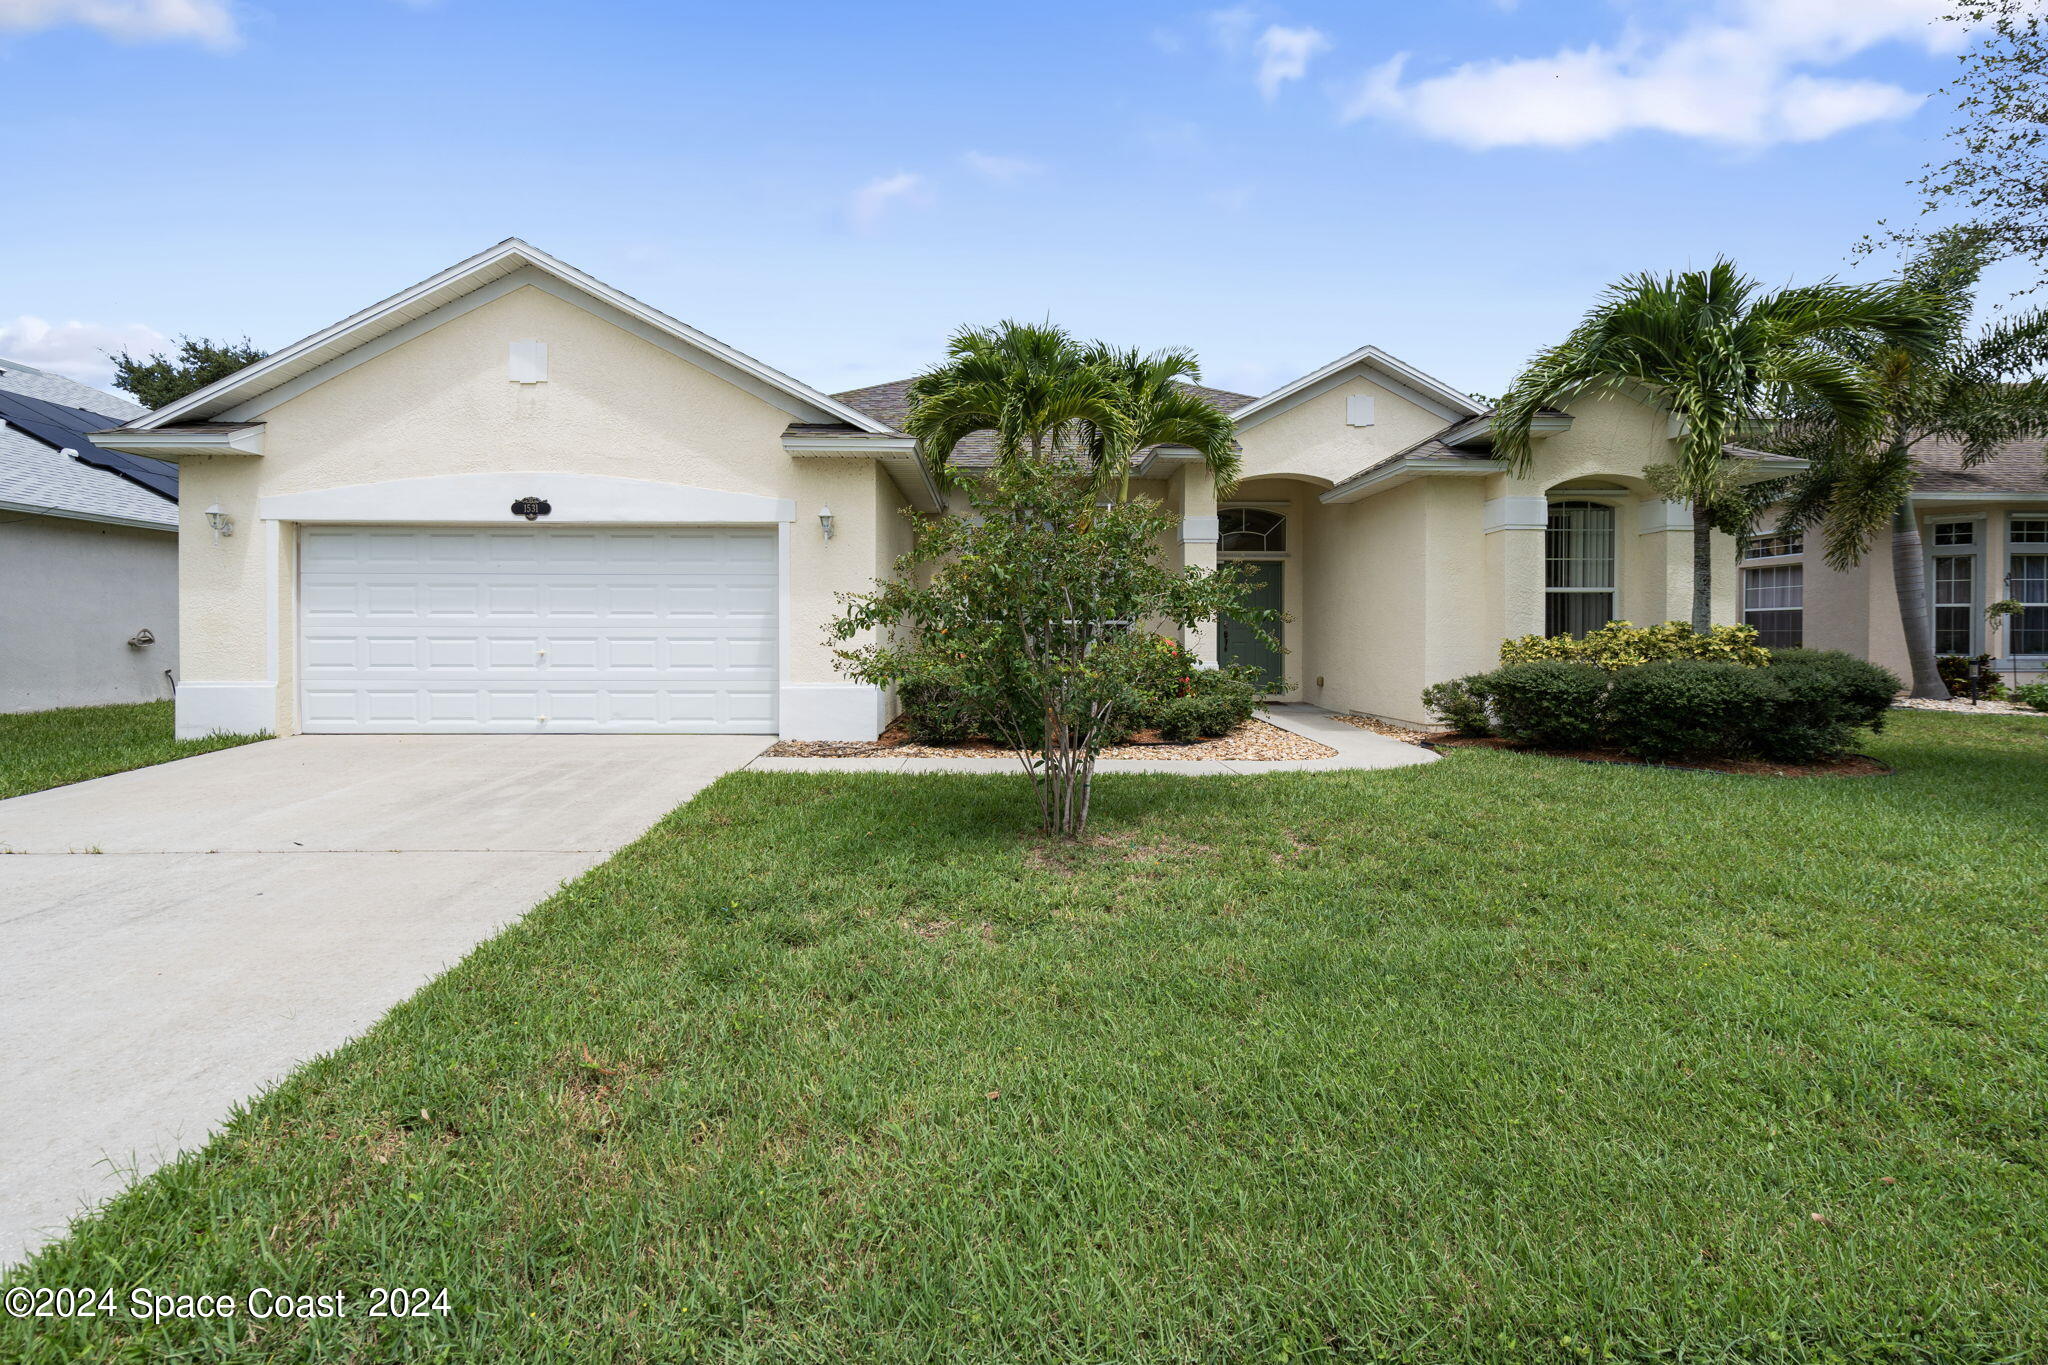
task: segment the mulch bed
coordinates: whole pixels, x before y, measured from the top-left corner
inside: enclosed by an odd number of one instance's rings
[[[1565,750],[1520,746],[1496,737],[1467,737],[1447,732],[1422,736],[1421,743],[1430,749],[1445,749],[1469,747],[1488,748],[1563,758],[1581,762],[1659,767],[1757,777],[1806,778],[1848,778],[1892,775],[1892,767],[1862,754],[1849,754],[1812,764],[1789,764],[1751,759],[1727,759],[1690,762],[1652,762],[1610,749]]]
[[[1140,731],[1130,743],[1106,747],[1099,756],[1105,759],[1279,761],[1335,757],[1338,750],[1255,718],[1223,737],[1189,743],[1168,743],[1154,731]],[[765,751],[768,757],[881,757],[1016,757],[1014,751],[984,737],[955,745],[937,746],[911,743],[899,718],[874,742],[820,741],[782,741]]]

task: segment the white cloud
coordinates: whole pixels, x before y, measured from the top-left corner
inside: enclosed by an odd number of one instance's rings
[[[1213,44],[1226,54],[1237,55],[1244,51],[1259,17],[1257,11],[1250,5],[1240,5],[1231,8],[1211,11],[1204,16]]]
[[[1268,102],[1274,99],[1285,82],[1302,78],[1312,57],[1329,49],[1330,43],[1322,32],[1312,27],[1292,28],[1271,24],[1255,39],[1254,48],[1259,64],[1255,80],[1262,95]]]
[[[1367,71],[1340,101],[1341,122],[1377,116],[1402,122],[1431,137],[1474,148],[1517,146],[1576,147],[1645,129],[1727,144],[1753,146],[1820,140],[1861,124],[1905,116],[1920,106],[1924,97],[1883,81],[1813,75],[1808,68],[1833,66],[1881,43],[1911,43],[1931,53],[1953,50],[1967,37],[1958,24],[1942,21],[1946,0],[1724,0],[1715,16],[1659,38],[1633,29],[1616,41],[1537,57],[1467,63],[1441,75],[1407,79],[1405,52]]]
[[[1269,22],[1261,29],[1262,7],[1243,3],[1230,8],[1208,11],[1201,17],[1212,46],[1235,64],[1249,59],[1254,65],[1254,80],[1264,99],[1273,100],[1286,82],[1304,77],[1311,59],[1331,46],[1327,35],[1312,26],[1291,27]],[[1171,52],[1179,47],[1160,43]]]
[[[987,154],[973,149],[962,154],[961,161],[968,169],[989,180],[1004,183],[1042,173],[1045,169],[1042,164],[1028,159]]]
[[[873,179],[855,191],[850,200],[848,211],[854,226],[864,231],[874,230],[894,205],[925,206],[933,199],[923,176],[912,172],[903,171]]]
[[[106,353],[127,350],[139,355],[168,348],[170,338],[143,324],[104,325],[74,321],[54,325],[34,316],[22,315],[9,322],[0,322],[0,359],[9,359],[101,388],[109,386],[114,371]]]
[[[187,39],[218,49],[233,48],[241,39],[230,0],[0,0],[0,30],[33,31],[68,25],[83,25],[120,40],[135,42]]]

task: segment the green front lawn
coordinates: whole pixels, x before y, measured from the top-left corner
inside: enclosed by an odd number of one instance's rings
[[[159,702],[56,709],[29,713],[0,714],[0,798],[10,797],[247,743],[265,735],[218,735],[196,740],[173,739],[173,702]]]
[[[1033,807],[1017,777],[740,774],[723,781],[402,1006],[365,1038],[301,1071],[199,1155],[160,1173],[13,1277],[17,1283],[350,1294],[344,1321],[0,1325],[0,1356],[69,1359],[954,1361],[1629,1360],[2021,1361],[2048,1358],[2047,724],[2029,719],[1906,714],[1872,746],[1898,777],[1795,782],[1613,767],[1473,750],[1400,772],[1234,778],[1110,777],[1099,785],[1096,844],[1065,854],[1021,837]],[[447,1287],[450,1313],[404,1324],[359,1315],[371,1286]]]

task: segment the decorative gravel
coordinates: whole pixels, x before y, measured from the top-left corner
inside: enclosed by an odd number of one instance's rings
[[[1338,750],[1255,718],[1222,738],[1183,744],[1139,741],[1105,748],[1099,757],[1108,759],[1278,761],[1335,757]],[[945,746],[911,744],[904,738],[900,726],[892,725],[879,740],[868,742],[818,741],[783,741],[767,749],[765,757],[893,757],[904,758],[1015,757],[1014,751],[981,741]]]
[[[1417,746],[1423,745],[1433,733],[1367,716],[1340,714],[1331,718],[1348,725]]]
[[[1968,698],[1943,700],[1902,697],[1893,703],[1893,709],[1921,710],[1971,714],[2012,714],[2038,716],[2045,714],[2028,707],[2006,701],[1984,700],[1973,704]]]

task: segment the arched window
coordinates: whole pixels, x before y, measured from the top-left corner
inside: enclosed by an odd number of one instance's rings
[[[1248,507],[1226,507],[1219,512],[1219,550],[1226,552],[1283,553],[1286,549],[1286,519],[1284,515],[1264,508]]]
[[[1580,636],[1616,618],[1616,512],[1611,505],[1581,501],[1554,501],[1549,504],[1546,537],[1546,594],[1545,633],[1549,636]]]

